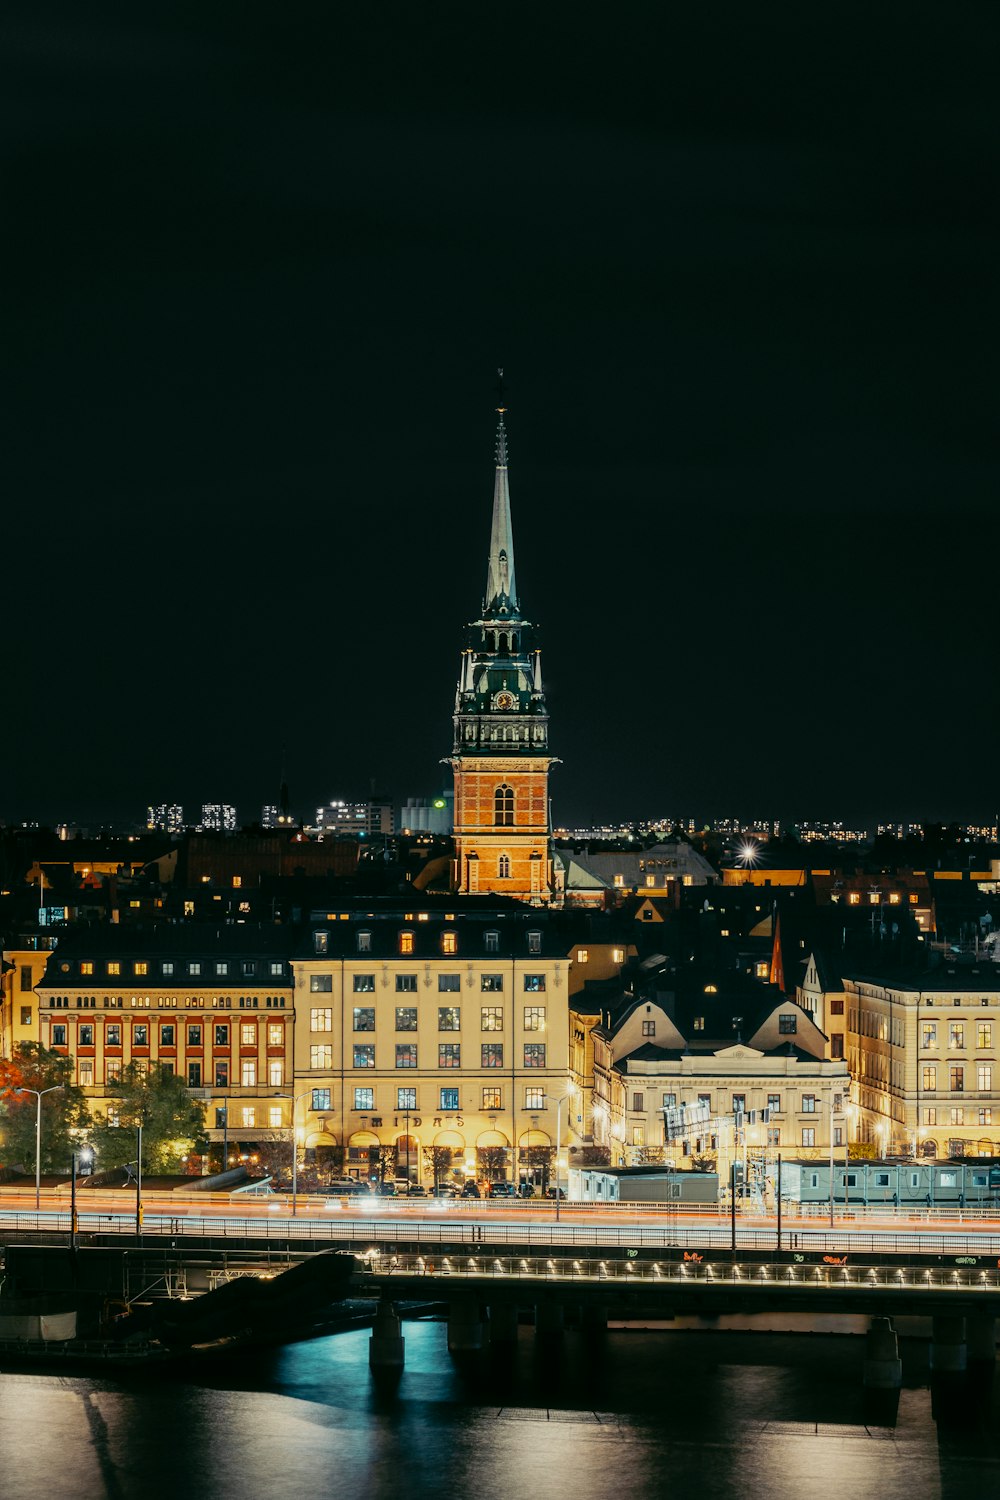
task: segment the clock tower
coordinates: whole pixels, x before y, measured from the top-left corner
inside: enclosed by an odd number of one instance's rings
[[[454,886],[461,895],[503,894],[538,905],[553,899],[553,873],[548,788],[549,767],[555,763],[548,750],[548,725],[536,628],[521,613],[516,584],[509,496],[505,407],[498,410],[492,526],[486,588],[481,617],[468,626],[455,699],[453,753],[449,760],[454,772]]]

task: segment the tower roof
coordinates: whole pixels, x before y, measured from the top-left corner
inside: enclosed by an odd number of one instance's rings
[[[496,461],[492,524],[484,614],[488,617],[499,614],[506,616],[517,615],[519,609],[516,590],[507,462],[507,437],[504,419],[506,408],[501,406],[497,408]]]

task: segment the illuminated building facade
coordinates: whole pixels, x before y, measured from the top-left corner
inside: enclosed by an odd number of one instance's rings
[[[508,481],[507,440],[503,408],[498,408],[493,514],[486,589],[481,617],[469,625],[455,698],[453,752],[449,760],[454,772],[454,887],[461,895],[502,894],[535,904],[549,903],[554,895],[548,783],[549,768],[548,721],[535,628],[522,614],[516,584]]]

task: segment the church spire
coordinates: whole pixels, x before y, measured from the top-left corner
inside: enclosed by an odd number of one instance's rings
[[[499,369],[500,404],[497,408],[496,463],[491,537],[484,611],[485,616],[517,614],[519,609],[516,590],[507,464],[507,436],[504,419],[507,408],[503,403],[503,370]]]

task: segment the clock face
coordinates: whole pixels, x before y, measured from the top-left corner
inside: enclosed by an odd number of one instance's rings
[[[508,710],[516,706],[516,701],[514,695],[508,691],[502,691],[497,693],[494,699],[494,707],[499,710]]]

